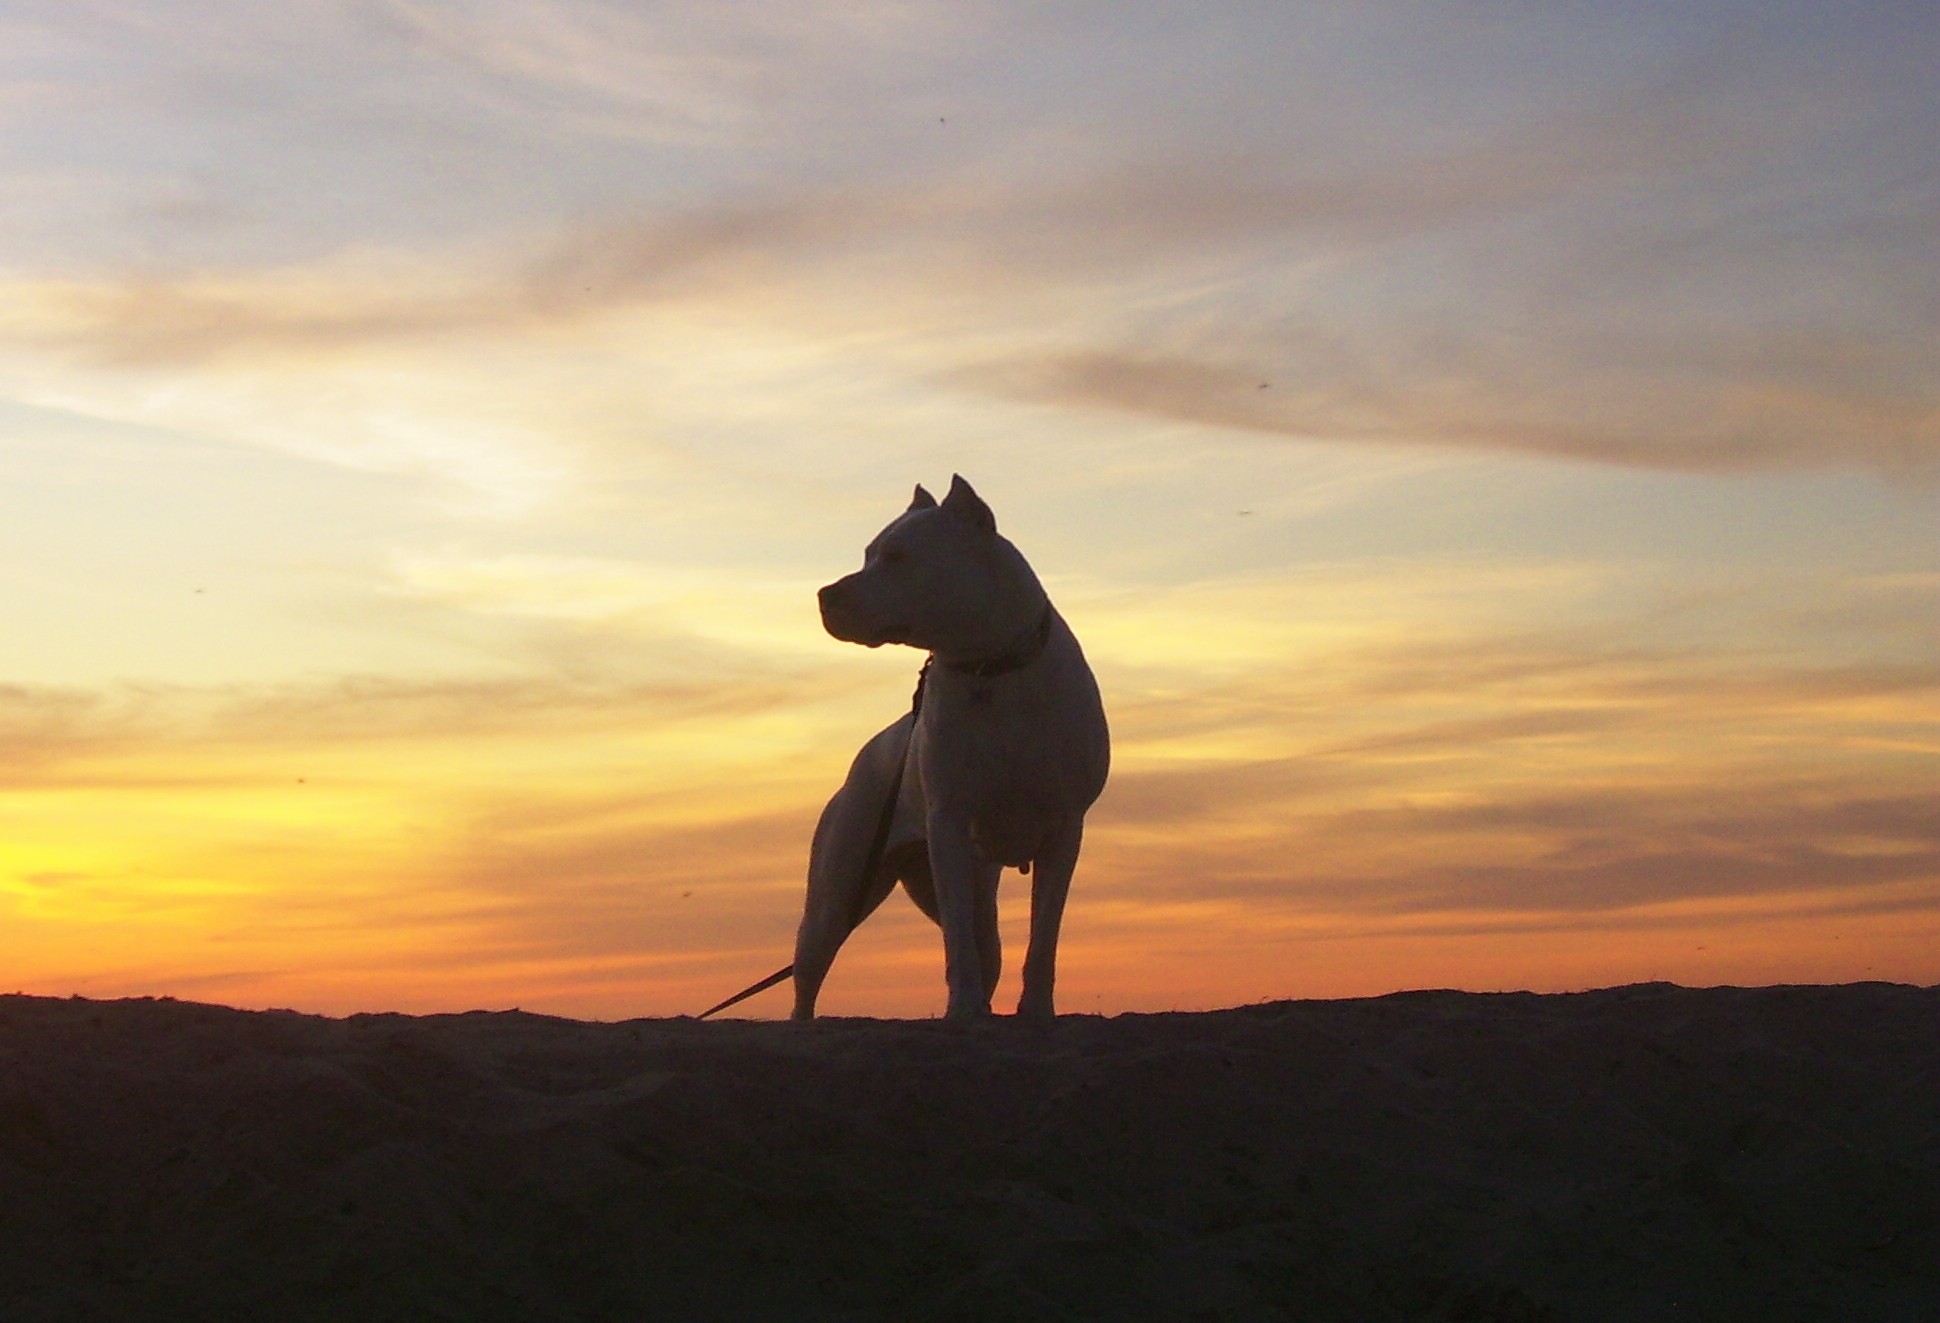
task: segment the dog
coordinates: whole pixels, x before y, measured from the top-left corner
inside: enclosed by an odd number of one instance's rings
[[[812,1020],[820,987],[842,943],[900,881],[912,900],[942,929],[950,1021],[987,1017],[1002,965],[997,918],[998,878],[1006,865],[1032,874],[1031,916],[1018,1016],[1047,1022],[1053,1018],[1056,948],[1069,886],[1080,851],[1085,814],[1104,788],[1109,768],[1109,733],[1098,687],[1080,646],[1025,559],[998,531],[989,507],[960,475],[940,504],[919,484],[909,507],[867,545],[863,568],[819,590],[823,627],[836,639],[872,647],[895,643],[929,651],[917,709],[868,740],[820,818],[811,846],[807,893],[796,945],[794,1019]]]

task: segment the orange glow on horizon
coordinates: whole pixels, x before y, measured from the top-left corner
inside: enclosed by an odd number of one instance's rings
[[[1211,677],[1151,668],[1150,626],[1099,629],[1093,655],[1117,694],[1115,780],[1092,818],[1061,959],[1061,995],[1070,1011],[1201,1009],[1273,998],[1365,995],[1419,986],[1558,990],[1632,981],[1938,980],[1933,856],[1916,793],[1926,765],[1914,739],[1852,744],[1855,729],[1919,731],[1918,695],[1864,690],[1844,697],[1800,678],[1656,681],[1664,664],[1649,657],[1582,663],[1475,657],[1461,664],[1513,680],[1444,691],[1450,662],[1419,680],[1406,626],[1306,635],[1304,665],[1287,670],[1291,634],[1251,652],[1199,622],[1228,665]],[[789,960],[810,829],[857,743],[885,719],[876,693],[843,683],[817,690],[796,684],[748,706],[567,695],[521,712],[417,695],[411,707],[343,721],[341,696],[283,700],[267,730],[254,704],[66,748],[53,774],[0,787],[0,887],[13,983],[25,992],[168,995],[336,1012],[505,1006],[601,1018],[691,1013]],[[829,1014],[933,1015],[941,1002],[939,938],[910,905],[896,898],[845,949],[826,994]],[[1026,884],[1006,882],[1007,999],[1023,952]],[[786,992],[771,992],[739,1013],[785,1015]]]

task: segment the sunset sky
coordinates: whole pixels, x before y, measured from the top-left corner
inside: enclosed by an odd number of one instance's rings
[[[1115,732],[1114,780],[1093,814],[1067,920],[1058,990],[1068,1012],[1196,1008],[1430,986],[1554,990],[1630,982],[1940,981],[1940,22],[1930,0],[1833,6],[1790,3],[597,3],[592,0],[0,0],[0,991],[179,997],[332,1012],[512,1007],[604,1018],[693,1012],[788,961],[812,824],[861,741],[903,710],[920,656],[829,639],[813,600],[922,483],[969,477],[1041,575],[1093,659]],[[834,1014],[936,1014],[944,999],[936,931],[898,896],[849,944],[822,999]],[[1005,1008],[1014,998],[1026,885],[1007,874]]]

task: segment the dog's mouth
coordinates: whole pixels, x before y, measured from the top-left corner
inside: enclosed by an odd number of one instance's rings
[[[854,637],[844,640],[856,643],[871,649],[875,649],[890,644],[899,644],[903,642],[905,631],[898,627],[893,626],[880,631],[871,637]]]
[[[824,625],[828,633],[836,639],[874,649],[885,645],[902,642],[905,631],[899,626],[893,625],[879,629],[869,630],[844,622],[829,620],[825,614]]]

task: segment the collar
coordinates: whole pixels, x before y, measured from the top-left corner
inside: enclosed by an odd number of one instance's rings
[[[978,662],[944,662],[949,669],[981,679],[991,679],[1017,671],[1035,662],[1043,653],[1048,643],[1054,616],[1053,609],[1048,600],[1041,616],[1027,637],[1011,650]]]

